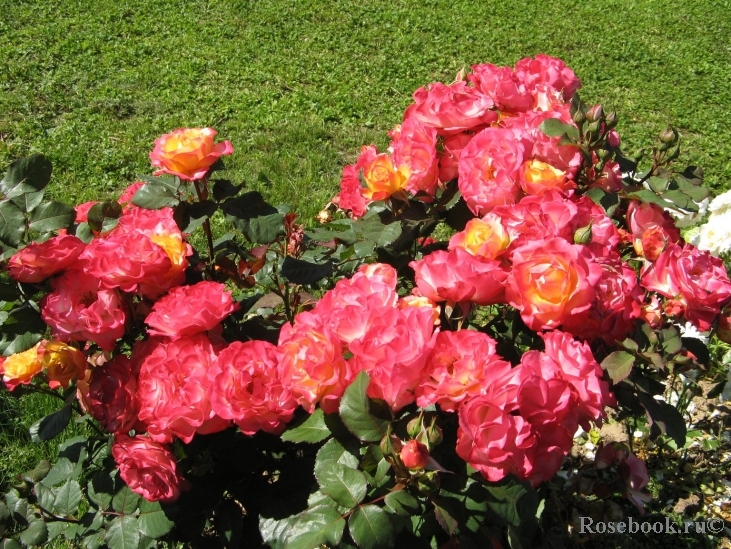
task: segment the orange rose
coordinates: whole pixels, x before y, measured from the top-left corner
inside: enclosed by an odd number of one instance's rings
[[[568,180],[565,172],[554,167],[549,164],[548,164],[535,159],[524,162],[520,181],[521,187],[524,192],[529,195],[539,195],[550,189],[554,189],[564,192],[576,188],[576,184],[572,180]]]
[[[591,307],[595,298],[595,286],[602,274],[601,266],[594,262],[583,246],[570,244],[561,237],[538,241],[534,241],[518,248],[513,254],[513,268],[510,273],[506,290],[506,300],[519,311],[524,322],[532,330],[552,329],[558,327],[571,315],[582,312]]]
[[[0,370],[3,374],[3,381],[11,392],[18,384],[29,384],[33,377],[42,371],[42,365],[37,354],[40,343],[25,351],[14,354],[4,359],[0,366]]]
[[[51,340],[44,343],[38,350],[38,354],[42,367],[44,368],[49,379],[49,387],[53,389],[60,387],[67,388],[70,382],[76,378],[83,378],[85,373],[87,363],[84,354],[74,347],[65,344],[56,340]]]
[[[505,251],[510,243],[510,238],[501,221],[499,216],[489,212],[483,219],[473,219],[468,222],[464,230],[452,236],[449,242],[449,249],[462,248],[474,256],[484,257],[488,259],[495,259]]]
[[[370,200],[384,200],[404,188],[409,177],[408,170],[403,166],[396,167],[388,154],[383,153],[377,155],[368,165],[364,167],[363,175],[367,188],[362,191],[364,196]]]
[[[167,174],[177,176],[185,180],[197,180],[203,178],[210,167],[223,155],[230,155],[233,151],[232,145],[228,140],[214,145],[214,136],[218,133],[211,128],[181,128],[160,137],[154,143],[154,148],[150,155],[151,162],[153,166],[160,168],[154,175]]]

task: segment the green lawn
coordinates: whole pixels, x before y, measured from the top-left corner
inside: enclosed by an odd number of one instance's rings
[[[450,81],[461,67],[481,62],[512,64],[522,57],[542,52],[563,58],[585,83],[581,94],[587,102],[602,102],[620,112],[619,130],[629,151],[651,139],[669,123],[681,130],[685,159],[704,167],[709,185],[717,190],[727,188],[731,173],[731,9],[725,1],[587,0],[574,7],[565,1],[547,0],[418,2],[395,1],[229,0],[100,0],[0,1],[0,170],[17,157],[40,151],[51,158],[56,170],[50,192],[62,200],[79,202],[116,194],[140,174],[150,172],[148,153],[156,136],[182,126],[212,126],[233,143],[237,152],[227,162],[235,179],[263,192],[272,202],[290,202],[309,219],[336,193],[342,165],[353,160],[361,144],[387,144],[386,130],[398,123],[414,89],[433,80]],[[40,457],[53,453],[55,444],[33,449],[25,434],[27,426],[53,408],[39,397],[20,402],[0,394],[0,485],[8,483],[10,472],[33,466]]]

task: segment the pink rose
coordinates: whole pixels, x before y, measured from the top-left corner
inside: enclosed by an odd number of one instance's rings
[[[318,403],[326,413],[333,413],[337,411],[342,394],[353,378],[352,366],[343,359],[344,350],[340,341],[326,325],[320,316],[311,312],[304,312],[296,315],[294,324],[285,323],[281,330],[278,345],[280,376],[283,386],[290,390],[299,404],[312,413]]]
[[[508,275],[499,261],[475,256],[462,248],[458,247],[448,251],[436,251],[418,261],[414,261],[409,264],[415,271],[415,279],[420,295],[427,297],[435,302],[447,301],[452,302],[470,301],[479,305],[485,305],[505,302],[504,292]]]
[[[614,253],[606,258],[596,259],[602,268],[602,274],[595,286],[596,298],[591,308],[584,312],[566,319],[563,325],[563,329],[586,340],[592,341],[599,338],[610,344],[628,337],[634,329],[636,320],[640,315],[644,292],[638,284],[635,271],[628,265],[622,262],[618,254]]]
[[[562,93],[564,100],[569,101],[581,85],[573,70],[566,66],[565,61],[543,54],[537,54],[534,59],[524,58],[517,62],[515,66],[515,72],[518,79],[525,84],[527,89],[535,91],[537,87],[543,85]]]
[[[77,269],[71,269],[52,281],[53,292],[46,295],[40,302],[42,319],[50,326],[53,337],[63,341],[74,340],[83,342],[92,341],[105,350],[113,350],[116,340],[124,335],[126,317],[122,304],[114,290],[102,289],[100,280]]]
[[[438,134],[445,137],[460,133],[466,130],[488,125],[497,121],[497,113],[492,110],[494,104],[491,99],[473,87],[468,86],[466,82],[461,81],[448,85],[436,83],[420,88],[414,92],[415,103],[407,108],[404,115],[404,120],[413,117],[423,124],[436,128]]]
[[[292,418],[298,405],[289,389],[283,386],[279,376],[279,366],[276,346],[267,342],[254,340],[245,342],[235,341],[219,354],[218,361],[220,371],[214,380],[211,398],[212,410],[222,418],[233,420],[244,434],[252,435],[260,430],[277,435],[281,433]]]
[[[456,332],[446,331],[437,334],[434,348],[428,359],[415,392],[417,405],[423,407],[437,403],[442,410],[452,412],[469,399],[487,392],[489,386],[493,384],[502,384],[502,380],[512,372],[512,366],[496,354],[495,341],[484,333],[470,330],[461,330]]]
[[[627,210],[627,224],[633,236],[633,244],[637,254],[653,261],[658,257],[669,243],[678,243],[680,236],[672,218],[658,206],[654,204],[632,201]]]
[[[234,303],[230,292],[226,291],[225,284],[208,281],[203,281],[196,284],[176,287],[155,303],[145,321],[152,329],[147,332],[152,335],[168,337],[176,339],[212,329],[239,307],[238,303]]]
[[[362,217],[365,213],[369,202],[363,195],[361,191],[361,185],[359,177],[359,168],[355,165],[346,165],[343,169],[340,185],[340,194],[333,198],[333,202],[341,209],[350,212],[355,219]]]
[[[364,265],[349,279],[341,279],[333,289],[327,292],[312,311],[320,316],[325,324],[343,343],[348,344],[357,339],[362,338],[377,317],[396,306],[398,298],[395,288],[397,279],[396,271],[391,266],[383,264]]]
[[[642,271],[641,284],[647,290],[657,292],[669,298],[678,298],[686,305],[685,318],[693,324],[701,331],[708,331],[723,307],[731,298],[731,286],[722,261],[712,256],[707,252],[701,251],[689,244],[682,246],[671,243],[655,262],[646,266]]]
[[[139,233],[126,234],[115,232],[109,236],[93,240],[79,257],[84,263],[84,271],[102,282],[102,287],[109,289],[118,288],[126,292],[134,292],[139,288],[142,294],[153,299],[157,294],[157,288],[165,283],[165,277],[172,267],[171,261],[165,251],[146,236]]]
[[[210,423],[222,424],[211,409],[210,400],[210,389],[213,379],[217,373],[217,359],[216,354],[208,338],[203,333],[159,344],[142,362],[139,374],[137,395],[139,410],[138,418],[147,424],[149,437],[158,442],[171,442],[176,436],[188,444],[196,432],[209,432]]]
[[[75,236],[67,235],[53,237],[41,243],[32,242],[12,256],[8,262],[8,273],[16,281],[27,283],[38,283],[57,273],[65,270],[72,266],[85,248],[85,244]]]
[[[458,177],[458,162],[462,151],[472,139],[475,134],[463,132],[444,139],[442,150],[437,153],[439,164],[439,180],[446,183]]]
[[[481,472],[486,479],[492,482],[498,481],[510,474],[514,474],[520,478],[526,478],[528,472],[526,468],[526,452],[536,444],[536,438],[529,423],[519,415],[512,415],[494,404],[489,397],[481,396],[466,401],[459,409],[459,426],[457,437],[456,453],[471,466]]]
[[[556,328],[569,316],[590,308],[595,298],[594,286],[601,276],[602,268],[593,261],[585,247],[570,244],[562,238],[553,238],[547,240],[528,243],[515,250],[512,257],[513,268],[510,272],[506,289],[506,301],[519,310],[522,318],[528,327],[536,331]]]
[[[510,67],[500,67],[490,64],[472,65],[473,73],[469,75],[469,80],[482,92],[495,102],[499,110],[515,113],[528,111],[534,107],[534,98],[525,85]]]
[[[601,426],[602,419],[607,417],[604,410],[606,406],[616,406],[616,400],[609,390],[609,383],[602,380],[604,372],[597,362],[588,343],[576,341],[570,334],[556,330],[541,335],[545,343],[545,355],[553,359],[560,369],[560,376],[573,386],[575,393],[575,402],[580,424],[588,431],[590,420]]]
[[[416,440],[409,440],[402,448],[399,456],[405,467],[412,470],[424,468],[427,464],[429,459],[429,451],[427,446]]]
[[[516,203],[521,190],[518,185],[519,171],[531,147],[527,133],[513,133],[513,131],[490,127],[476,135],[462,151],[459,158],[459,178],[458,185],[465,201],[473,213],[478,216],[483,216],[497,206]]]
[[[233,148],[230,142],[226,141],[215,144],[214,139],[217,132],[211,128],[182,128],[163,135],[154,142],[154,148],[150,155],[150,159],[153,166],[160,168],[154,175],[168,174],[180,177],[185,180],[196,180],[204,178],[210,167],[222,156],[233,154]]]
[[[130,437],[121,433],[116,435],[112,449],[112,454],[119,469],[122,480],[135,492],[149,501],[173,502],[180,498],[181,492],[190,489],[191,484],[179,474],[177,464],[173,454],[166,445],[155,442],[143,436]]]
[[[437,153],[436,146],[437,132],[433,127],[423,124],[414,117],[405,119],[401,126],[397,137],[391,144],[395,165],[406,166],[408,174],[405,189],[415,195],[421,192],[433,197],[436,193],[438,181]]]
[[[89,201],[75,206],[76,215],[75,222],[79,223],[88,222],[88,212],[92,207],[98,203],[97,201]]]
[[[136,401],[137,385],[137,378],[132,369],[131,361],[125,355],[117,355],[111,360],[99,367],[92,369],[90,378],[88,382],[88,392],[85,399],[90,415],[100,422],[104,428],[111,432],[125,433],[134,428],[137,421],[137,405]]]
[[[368,331],[361,339],[353,341],[350,346],[356,371],[362,370],[368,372],[371,382],[368,388],[368,396],[385,400],[392,410],[397,411],[415,400],[414,392],[421,376],[421,372],[433,344],[434,321],[430,310],[419,307],[407,307],[400,309],[391,309],[376,318]]]

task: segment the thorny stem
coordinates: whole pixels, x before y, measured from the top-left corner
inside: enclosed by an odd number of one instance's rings
[[[204,178],[200,180],[193,180],[194,185],[199,202],[202,202],[208,198],[207,178]],[[213,263],[214,250],[211,227],[210,226],[210,221],[207,217],[202,226],[206,235],[209,254],[209,261]]]
[[[57,515],[47,510],[39,504],[36,504],[38,508],[42,512],[49,517],[57,521],[72,523],[79,523],[82,522],[78,519],[63,517]]]

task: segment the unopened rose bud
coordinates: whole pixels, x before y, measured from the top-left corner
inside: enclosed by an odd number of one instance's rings
[[[443,439],[442,429],[436,425],[436,418],[434,418],[431,424],[427,430],[427,436],[428,442],[430,447],[433,448],[441,443]]]
[[[602,162],[606,162],[607,161],[611,158],[612,154],[612,152],[606,149],[600,149],[596,151],[597,155]]]
[[[418,437],[422,430],[422,416],[418,416],[408,422],[407,427],[407,432],[412,439]]]
[[[617,126],[618,121],[618,117],[616,113],[616,111],[612,111],[606,116],[605,121],[606,127],[610,130]]]
[[[572,119],[577,125],[577,126],[582,124],[587,120],[586,116],[584,112],[580,110],[576,110],[578,111],[573,115]]]
[[[590,244],[592,240],[592,223],[590,222],[587,226],[579,228],[575,231],[574,238],[574,243],[582,245]]]
[[[604,111],[602,105],[595,105],[587,112],[586,116],[587,120],[591,123],[597,123],[602,121],[604,117]]]
[[[406,468],[411,469],[421,469],[425,467],[428,461],[429,455],[428,447],[416,440],[410,440],[402,447],[400,454],[400,458]]]
[[[673,127],[669,127],[661,133],[659,137],[661,142],[667,144],[672,144],[678,139],[678,133]]]

